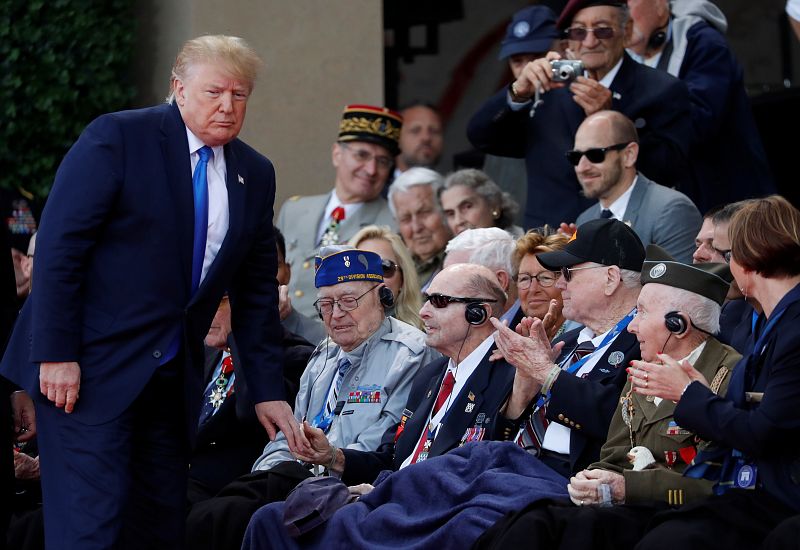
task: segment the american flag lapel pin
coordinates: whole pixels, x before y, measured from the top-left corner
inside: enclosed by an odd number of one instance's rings
[[[244,178],[240,175],[237,174],[238,178],[238,182],[243,185],[245,184],[245,182]]]

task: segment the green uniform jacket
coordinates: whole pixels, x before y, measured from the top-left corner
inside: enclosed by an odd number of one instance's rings
[[[624,474],[626,491],[625,503],[636,503],[658,501],[673,505],[679,505],[711,495],[712,481],[684,478],[682,474],[687,465],[681,454],[694,454],[691,448],[697,445],[696,435],[674,423],[673,414],[676,404],[670,400],[663,400],[657,405],[640,394],[632,394],[634,412],[631,424],[634,446],[646,446],[656,459],[656,465],[642,471],[634,471],[627,456],[631,448],[631,431],[623,419],[622,404],[612,419],[606,441],[601,450],[599,461],[590,465],[589,469],[599,468]],[[709,336],[705,347],[693,367],[705,376],[717,393],[725,394],[733,367],[742,358],[734,349]],[[620,402],[627,395],[631,385],[629,380],[622,391]]]

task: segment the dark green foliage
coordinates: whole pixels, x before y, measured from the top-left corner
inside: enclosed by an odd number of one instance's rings
[[[135,35],[135,24],[131,0],[0,0],[0,137],[0,186],[8,188],[22,187],[42,198],[47,195],[61,159],[86,125],[99,114],[127,108],[136,93],[129,76]]]

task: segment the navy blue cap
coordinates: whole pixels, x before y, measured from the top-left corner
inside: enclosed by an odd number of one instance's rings
[[[559,35],[556,28],[556,15],[548,6],[534,5],[525,8],[515,13],[511,22],[507,28],[505,37],[502,42],[498,58],[502,60],[514,55],[526,53],[542,53],[551,50],[553,42]]]
[[[332,245],[334,246],[323,247],[315,258],[315,286],[319,288],[346,282],[364,281],[383,282],[383,270],[380,256],[373,252],[357,249],[344,245]]]

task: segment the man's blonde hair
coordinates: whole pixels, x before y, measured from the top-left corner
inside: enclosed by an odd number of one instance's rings
[[[172,103],[175,97],[174,92],[176,80],[185,80],[189,75],[193,66],[206,62],[214,63],[220,65],[222,69],[236,79],[248,83],[251,92],[254,87],[258,72],[263,63],[258,55],[242,38],[223,35],[205,35],[187,41],[178,54],[172,69],[170,83],[170,93],[167,99],[167,103]]]

